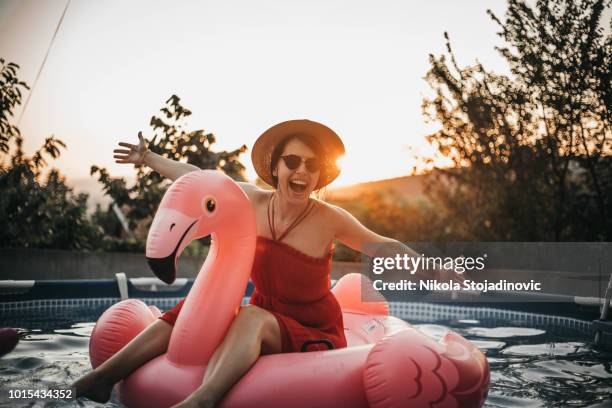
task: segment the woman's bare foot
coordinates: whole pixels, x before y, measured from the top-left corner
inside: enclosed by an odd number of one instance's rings
[[[97,371],[93,370],[74,382],[71,387],[74,391],[76,398],[85,397],[90,399],[96,402],[103,403],[107,402],[110,398],[110,397],[114,383],[107,380],[100,375]]]

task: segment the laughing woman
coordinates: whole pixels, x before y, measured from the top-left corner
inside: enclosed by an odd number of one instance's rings
[[[298,352],[307,344],[309,351],[326,348],[316,340],[326,339],[336,348],[346,347],[341,309],[330,289],[330,279],[332,244],[335,239],[356,250],[361,250],[363,243],[385,243],[404,252],[407,248],[395,240],[381,236],[367,229],[345,210],[312,197],[313,193],[331,183],[340,173],[335,161],[344,153],[344,145],[336,133],[322,124],[307,120],[292,120],[275,125],[260,136],[252,149],[252,160],[259,177],[275,189],[267,191],[248,183],[239,183],[252,203],[257,225],[257,246],[251,276],[255,289],[249,305],[241,308],[224,339],[213,355],[206,369],[202,385],[178,407],[214,407],[229,389],[242,377],[262,354]],[[74,383],[76,394],[100,402],[107,402],[114,384],[154,357],[166,351],[172,329],[182,306],[180,302],[108,360]],[[140,144],[120,143],[121,149],[114,150],[117,163],[144,164],[173,181],[188,172],[200,170],[195,166],[166,159],[148,150],[144,138],[139,134]]]

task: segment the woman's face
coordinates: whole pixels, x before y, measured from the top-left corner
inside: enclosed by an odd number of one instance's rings
[[[305,161],[311,158],[320,159],[315,156],[314,151],[298,139],[292,139],[287,144],[284,149],[273,173],[278,179],[277,189],[281,194],[282,197],[291,202],[298,204],[306,201],[316,186],[318,182],[320,174],[320,170],[311,173],[307,168]],[[282,156],[296,155],[303,159],[297,168],[293,169],[288,168]]]

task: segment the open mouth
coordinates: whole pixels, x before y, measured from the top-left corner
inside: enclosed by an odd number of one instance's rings
[[[306,191],[307,187],[307,183],[304,181],[299,180],[289,181],[289,186],[292,191],[296,193],[300,194]]]

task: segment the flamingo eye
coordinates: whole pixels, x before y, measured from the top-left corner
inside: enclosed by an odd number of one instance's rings
[[[201,207],[204,214],[208,216],[212,216],[215,212],[217,207],[216,200],[214,196],[205,196],[202,201],[201,203]]]
[[[214,212],[216,208],[216,204],[214,199],[210,198],[207,198],[205,202],[205,206],[206,210],[210,213]]]

